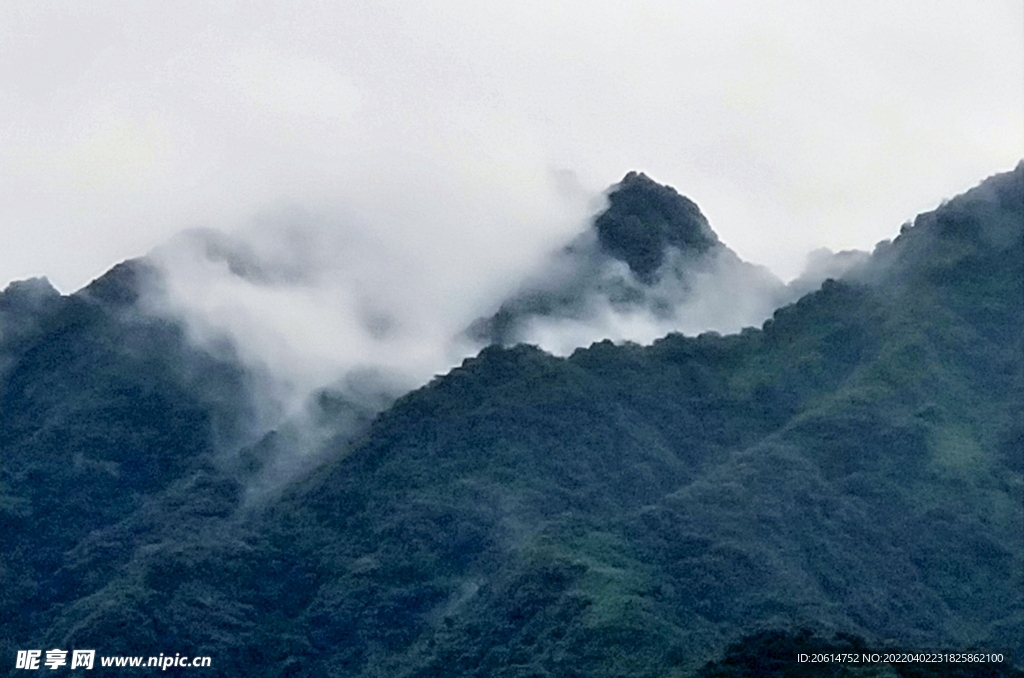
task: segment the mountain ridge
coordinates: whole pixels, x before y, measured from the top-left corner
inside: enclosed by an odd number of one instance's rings
[[[244,665],[256,675],[692,675],[732,644],[767,630],[798,640],[800,628],[859,636],[872,646],[1009,646],[1024,657],[1024,470],[1020,467],[1024,398],[1024,163],[916,220],[890,243],[879,245],[868,265],[776,311],[761,327],[734,334],[668,335],[647,346],[598,342],[561,359],[529,346],[493,346],[386,408],[354,442],[327,441],[326,461],[258,505],[245,504],[246,478],[216,430],[246,411],[230,394],[247,388],[237,365],[193,353],[174,324],[131,317],[130,266],[56,313],[60,318],[0,348],[13,359],[0,396],[0,506],[8,581],[0,607],[32,611],[0,637],[3,657],[26,647],[96,647],[101,654],[148,654],[173,648],[215,657],[214,675],[234,675]],[[196,382],[180,373],[220,375]]]
[[[608,326],[638,324],[661,328],[692,325],[735,328],[757,323],[795,294],[766,269],[744,261],[717,237],[697,205],[671,187],[656,183],[645,174],[632,171],[606,192],[607,206],[590,220],[590,228],[552,255],[542,269],[505,300],[492,315],[477,319],[465,332],[470,338],[483,343],[543,343],[545,333],[578,334],[599,340],[614,330]],[[715,306],[712,314],[702,307]]]

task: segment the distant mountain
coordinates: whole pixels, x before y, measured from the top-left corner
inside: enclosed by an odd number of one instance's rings
[[[663,266],[672,249],[682,253],[705,254],[721,244],[696,204],[679,194],[671,187],[659,185],[642,173],[629,172],[608,196],[609,206],[593,223],[602,250],[627,264],[632,272],[641,280],[648,283],[653,282]]]
[[[787,287],[767,270],[745,262],[719,240],[696,204],[667,186],[658,184],[642,173],[630,172],[607,193],[608,207],[593,219],[592,228],[553,256],[544,270],[526,282],[518,292],[502,303],[493,315],[475,321],[466,334],[480,342],[510,345],[520,342],[538,343],[546,326],[580,325],[593,340],[608,336],[610,316],[624,325],[638,320],[653,327],[656,336],[664,335],[663,327],[695,326],[732,330],[759,323],[789,297]]]
[[[227,347],[216,356],[192,347],[181,325],[143,313],[136,299],[156,273],[141,261],[122,264],[78,294],[62,297],[41,280],[16,283],[0,294],[0,620],[0,660],[12,673],[17,649],[96,649],[98,655],[186,654],[213,658],[205,676],[566,676],[1023,675],[1007,666],[800,667],[793,655],[808,649],[1006,648],[1024,654],[1024,162],[918,219],[847,273],[777,311],[762,327],[729,335],[665,336],[649,346],[600,342],[560,359],[528,345],[488,347],[447,374],[400,398],[351,438],[325,438],[317,466],[274,494],[254,493],[267,466],[288,444],[289,431],[261,432],[250,379]],[[723,248],[691,202],[632,173],[613,192],[587,255],[598,271],[613,267],[650,302],[662,283]],[[351,417],[350,407],[324,396],[319,417]]]

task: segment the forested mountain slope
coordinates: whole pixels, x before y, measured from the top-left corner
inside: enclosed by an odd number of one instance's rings
[[[492,347],[399,401],[376,418],[356,444],[328,443],[327,463],[262,501],[246,501],[246,491],[273,436],[245,443],[254,416],[244,373],[227,353],[215,358],[190,348],[178,325],[139,314],[132,293],[149,272],[144,264],[123,265],[75,296],[61,297],[42,283],[21,283],[0,294],[2,394],[0,398],[0,534],[3,540],[2,662],[24,647],[96,648],[101,655],[180,652],[214,657],[210,675],[467,676],[690,676],[735,641],[760,632],[748,653],[799,645],[800,630],[851,634],[876,647],[1002,647],[1024,656],[1024,174],[1023,164],[918,218],[863,266],[776,313],[763,327],[732,335],[668,336],[648,346],[602,342],[560,359],[528,346]],[[736,662],[702,668],[705,675],[742,675]]]
[[[783,302],[799,296],[767,270],[744,261],[718,238],[696,204],[669,187],[658,184],[642,173],[631,172],[607,191],[607,208],[593,218],[592,226],[550,258],[544,268],[525,281],[519,290],[501,303],[495,314],[476,320],[466,333],[474,339],[496,344],[531,343],[552,333],[605,338],[619,325],[648,324],[673,327],[690,326],[739,329],[745,325],[758,324]],[[711,314],[702,307],[716,306]]]

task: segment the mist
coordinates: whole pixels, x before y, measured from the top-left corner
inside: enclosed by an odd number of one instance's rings
[[[43,275],[68,294],[123,260],[152,250],[167,288],[149,298],[155,312],[186,319],[193,341],[212,350],[228,342],[266,393],[263,419],[268,431],[304,415],[324,388],[342,392],[367,379],[391,397],[445,372],[481,346],[466,330],[519,296],[587,281],[571,312],[529,318],[516,337],[561,355],[600,338],[646,342],[668,331],[733,331],[759,323],[779,304],[812,287],[825,271],[799,279],[807,251],[869,249],[914,215],[1000,167],[1012,166],[1024,140],[1019,64],[1024,51],[1019,2],[870,4],[853,7],[791,1],[772,4],[742,2],[723,11],[717,3],[521,3],[502,7],[453,1],[427,6],[402,0],[396,3],[171,5],[35,3],[0,7],[0,126],[6,139],[0,152],[0,284]],[[560,249],[585,237],[607,187],[630,169],[644,171],[694,199],[735,256],[761,272],[720,257],[660,286],[639,286],[611,261],[567,269]],[[623,305],[615,291],[642,291],[643,305]]]
[[[158,283],[142,297],[146,311],[184,323],[191,341],[206,351],[240,361],[249,374],[258,430],[246,434],[244,442],[270,435],[254,447],[238,450],[257,470],[249,490],[259,497],[316,464],[329,447],[331,454],[342,453],[377,413],[399,396],[445,373],[483,346],[462,333],[473,319],[489,311],[559,244],[586,229],[595,198],[567,188],[565,173],[545,172],[532,181],[483,190],[449,175],[421,175],[416,186],[399,181],[375,186],[376,194],[359,186],[335,200],[314,205],[283,204],[262,211],[230,230],[203,228],[185,230],[146,256],[159,269]]]
[[[717,3],[523,3],[499,7],[460,2],[327,5],[319,3],[141,5],[116,1],[100,3],[13,3],[0,8],[0,127],[5,137],[0,153],[0,234],[0,283],[46,275],[61,292],[70,293],[118,262],[149,250],[185,227],[235,230],[255,214],[285,202],[315,211],[338,202],[391,209],[434,207],[480,194],[521,200],[550,171],[570,170],[589,194],[598,193],[628,169],[644,170],[697,199],[726,242],[744,259],[767,267],[785,281],[799,275],[806,252],[816,248],[869,249],[898,225],[987,174],[1012,167],[1024,142],[1019,64],[1024,56],[1021,3],[1000,0],[976,6],[949,2],[868,3],[854,7],[789,0],[771,5],[744,1],[724,11]],[[463,241],[461,248],[475,258],[494,235]],[[487,209],[470,222],[483,229]]]
[[[535,182],[489,193],[447,183],[409,191],[407,185],[380,193],[388,198],[375,203],[365,197],[311,208],[285,204],[262,212],[230,231],[207,228],[185,230],[148,254],[159,270],[158,283],[142,297],[146,311],[184,323],[191,341],[208,352],[238,359],[248,372],[256,430],[247,432],[230,454],[249,479],[250,500],[260,500],[326,459],[346,452],[379,413],[400,396],[449,371],[490,343],[531,343],[562,357],[602,339],[647,344],[672,331],[692,335],[710,331],[726,334],[762,324],[773,311],[861,261],[863,253],[815,251],[804,274],[788,285],[763,267],[744,261],[717,237],[698,210],[693,213],[697,230],[711,244],[707,252],[665,245],[658,271],[643,277],[600,242],[594,217],[611,213],[606,192],[587,193],[565,172],[546,172]],[[643,177],[644,186],[668,200],[668,211],[689,200]],[[443,189],[451,192],[443,202],[435,199]]]

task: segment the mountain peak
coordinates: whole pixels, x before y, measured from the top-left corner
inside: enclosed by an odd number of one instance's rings
[[[641,316],[655,327],[668,321],[675,330],[687,304],[697,298],[696,287],[733,299],[745,299],[744,305],[735,305],[715,316],[716,329],[734,329],[761,322],[785,295],[783,283],[769,273],[743,261],[718,238],[696,204],[670,187],[656,182],[643,173],[630,170],[621,181],[608,189],[606,210],[594,216],[593,227],[552,257],[546,269],[528,281],[491,316],[476,320],[466,332],[473,340],[505,344],[526,341],[542,343],[543,329],[538,330],[534,323],[569,323],[582,333],[596,332],[598,339],[607,337],[606,321],[614,317],[627,326]],[[695,321],[705,330],[707,320]],[[575,335],[574,342],[586,341]]]
[[[720,243],[698,206],[671,187],[659,184],[643,173],[631,171],[608,193],[609,207],[595,221],[599,244],[606,253],[625,262],[640,280],[650,282],[664,261],[667,247],[704,253]]]
[[[23,312],[38,312],[41,307],[54,300],[59,298],[60,294],[45,277],[37,277],[25,280],[11,282],[6,289],[0,292],[0,312],[5,310]]]
[[[158,277],[157,271],[152,263],[142,258],[127,260],[116,265],[77,293],[114,306],[130,306],[137,301],[146,284],[151,283]]]

